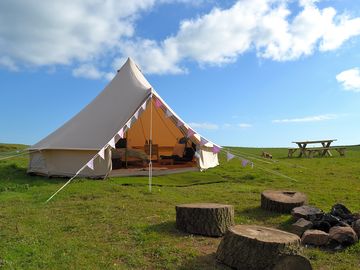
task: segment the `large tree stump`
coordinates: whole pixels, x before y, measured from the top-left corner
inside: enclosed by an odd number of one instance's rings
[[[232,205],[228,205],[209,203],[196,203],[194,204],[185,204],[176,206],[176,225],[178,229],[189,233],[210,236],[222,236],[227,230],[230,226],[234,225],[234,209]]]
[[[283,213],[290,213],[292,209],[296,207],[301,206],[306,202],[307,198],[305,194],[299,192],[293,191],[283,191],[267,190],[261,193],[261,208],[265,209],[265,210]]]
[[[300,239],[297,235],[276,229],[258,226],[242,225],[237,225],[230,228],[225,235],[220,244],[217,251],[216,256],[219,261],[231,267],[238,269],[247,269],[251,270],[266,269],[272,269],[277,265],[279,270],[285,255],[288,257],[283,264],[290,264],[289,260],[295,265],[297,265],[296,261],[302,261],[297,259],[292,260],[290,256],[297,256],[300,252]],[[294,268],[297,269],[310,269],[308,268]]]

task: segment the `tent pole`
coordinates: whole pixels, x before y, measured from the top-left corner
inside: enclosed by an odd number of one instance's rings
[[[153,94],[151,94],[150,103],[150,127],[149,144],[149,191],[151,194],[152,190],[152,135],[153,113],[153,103],[152,105],[153,98]]]

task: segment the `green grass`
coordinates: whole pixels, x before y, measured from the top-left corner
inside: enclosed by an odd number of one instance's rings
[[[221,166],[201,173],[200,172],[154,177],[153,181],[154,185],[152,194],[147,191],[147,177],[112,178],[105,181],[78,179],[69,185],[49,203],[45,205],[44,201],[67,180],[30,176],[26,175],[27,157],[18,157],[8,160],[0,160],[0,268],[5,269],[229,269],[215,262],[214,254],[220,239],[196,236],[178,232],[175,228],[175,205],[180,203],[199,202],[213,202],[233,204],[235,208],[235,218],[237,224],[257,224],[287,229],[291,222],[290,216],[266,212],[259,208],[260,202],[260,192],[266,189],[293,189],[307,193],[310,203],[327,211],[334,204],[338,202],[344,203],[354,212],[360,211],[360,147],[349,147],[346,158],[340,158],[336,153],[333,158],[287,159],[287,149],[266,149],[278,161],[266,163],[258,161],[261,150],[252,148],[233,148],[233,152],[256,156],[254,170],[249,167],[243,168],[238,160],[223,162]],[[360,269],[360,243],[343,251],[334,253],[317,249],[306,249],[305,254],[310,260],[315,269]],[[0,158],[17,150],[26,147],[19,145],[0,145]],[[289,176],[293,180],[280,176]]]

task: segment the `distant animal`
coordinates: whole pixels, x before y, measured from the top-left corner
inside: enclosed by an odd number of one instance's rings
[[[261,155],[261,156],[265,158],[272,159],[272,155],[270,153],[266,152],[263,151]]]

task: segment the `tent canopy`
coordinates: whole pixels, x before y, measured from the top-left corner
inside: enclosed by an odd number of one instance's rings
[[[72,176],[93,156],[106,145],[112,138],[119,139],[116,134],[121,130],[127,131],[128,147],[137,147],[144,146],[144,142],[150,139],[150,122],[152,122],[152,142],[167,149],[173,147],[180,138],[185,136],[190,128],[161,98],[151,86],[134,62],[129,58],[113,79],[97,97],[75,116],[58,129],[31,147],[29,172],[48,175]],[[201,169],[213,167],[218,165],[217,153],[213,153],[212,148],[214,144],[208,141],[200,145],[201,138],[199,134],[195,134],[191,140],[198,145],[200,156],[198,164]],[[107,147],[105,160],[99,159],[95,161],[96,165],[94,170],[85,169],[81,174],[88,176],[100,177],[106,175],[111,169],[111,152]],[[129,122],[131,125],[130,129],[125,127]],[[156,106],[160,101],[161,106]],[[180,126],[176,123],[184,123]]]

